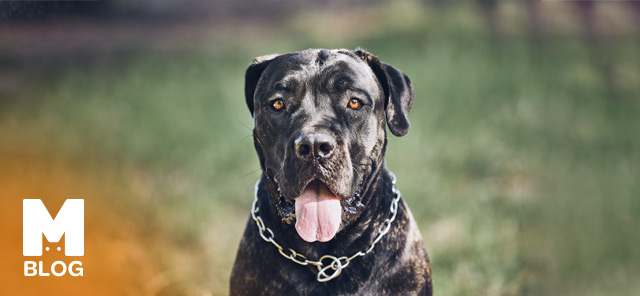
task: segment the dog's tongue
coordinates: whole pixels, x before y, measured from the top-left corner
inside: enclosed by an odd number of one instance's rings
[[[325,242],[331,240],[337,232],[341,222],[341,217],[342,211],[339,198],[333,195],[323,182],[313,181],[295,201],[296,221],[295,227],[300,237],[307,242],[312,242],[316,241]]]

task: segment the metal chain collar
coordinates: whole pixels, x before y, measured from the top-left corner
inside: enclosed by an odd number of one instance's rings
[[[339,276],[342,270],[348,266],[352,260],[360,256],[364,256],[372,251],[375,246],[390,229],[391,224],[395,219],[398,207],[398,203],[401,197],[400,191],[396,189],[396,177],[393,172],[389,172],[392,178],[392,190],[394,197],[391,203],[390,208],[391,216],[385,220],[380,227],[378,236],[373,241],[366,250],[358,252],[349,257],[345,256],[339,257],[328,255],[321,256],[318,261],[309,260],[303,255],[290,248],[286,248],[291,253],[287,254],[284,248],[274,240],[275,236],[272,230],[266,226],[261,218],[258,214],[259,209],[257,204],[258,200],[258,191],[261,180],[256,181],[254,199],[252,204],[251,217],[255,221],[258,228],[260,237],[265,241],[274,245],[282,256],[300,265],[306,266],[310,264],[318,267],[317,281],[322,282],[326,282]],[[266,232],[269,236],[265,236]],[[324,260],[327,264],[323,263]]]

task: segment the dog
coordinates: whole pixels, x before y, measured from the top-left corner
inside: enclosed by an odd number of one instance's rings
[[[396,136],[404,136],[410,129],[408,114],[414,99],[414,91],[410,79],[402,72],[363,50],[342,50],[311,49],[280,55],[269,55],[256,58],[245,72],[245,100],[254,120],[253,139],[263,174],[256,184],[255,198],[249,219],[237,253],[230,281],[230,295],[432,295],[430,263],[417,224],[395,185],[395,177],[386,167],[384,158],[387,139],[385,125]]]

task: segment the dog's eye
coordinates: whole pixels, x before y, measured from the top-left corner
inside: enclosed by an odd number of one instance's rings
[[[361,103],[359,99],[355,98],[351,98],[348,105],[349,107],[350,108],[356,110],[360,108],[361,107]]]
[[[277,111],[278,111],[284,108],[284,102],[280,99],[275,99],[272,104],[272,108]]]

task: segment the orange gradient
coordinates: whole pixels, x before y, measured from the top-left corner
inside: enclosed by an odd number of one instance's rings
[[[135,224],[124,213],[126,209],[117,207],[111,201],[123,193],[111,180],[108,174],[81,166],[74,166],[57,158],[48,157],[10,158],[5,156],[0,159],[0,223],[3,237],[0,246],[0,295],[143,295],[154,294],[153,278],[158,272],[151,254],[146,251]],[[23,257],[22,252],[22,199],[41,199],[53,217],[67,198],[85,199],[85,257],[64,257],[64,236],[59,243],[51,243],[43,239],[43,257]],[[75,260],[81,261],[84,275],[80,277],[72,277],[68,271],[64,276],[58,277],[51,275],[47,277],[36,276],[30,277],[24,276],[23,264],[25,260],[45,262],[42,270],[50,273],[51,262],[59,260],[68,264]],[[44,251],[46,246],[50,247],[50,251]],[[57,251],[57,247],[61,247],[61,251]]]

